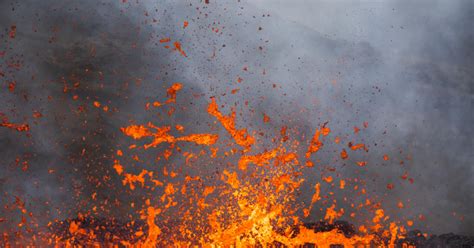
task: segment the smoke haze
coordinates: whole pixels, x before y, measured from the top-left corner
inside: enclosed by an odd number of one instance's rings
[[[474,3],[470,1],[387,1],[288,1],[268,0],[246,1],[212,1],[208,4],[198,1],[20,1],[2,0],[0,4],[1,43],[0,48],[0,113],[13,123],[28,123],[31,129],[28,135],[0,126],[0,191],[4,194],[0,200],[2,206],[10,204],[16,195],[34,209],[35,215],[61,219],[75,217],[94,193],[102,201],[115,202],[144,201],[146,197],[135,194],[123,194],[116,188],[122,184],[111,168],[116,148],[126,149],[128,142],[119,129],[129,124],[153,121],[155,125],[186,124],[190,132],[201,133],[213,128],[223,136],[227,133],[205,112],[210,98],[215,96],[227,114],[232,106],[245,114],[237,116],[237,124],[256,132],[269,129],[275,131],[286,125],[299,128],[302,142],[307,142],[317,127],[327,122],[335,135],[368,145],[370,154],[352,155],[348,161],[334,161],[335,145],[327,144],[318,156],[322,165],[337,165],[340,176],[369,175],[374,181],[366,189],[383,197],[389,215],[395,219],[409,219],[424,215],[427,220],[415,222],[414,227],[430,233],[457,233],[474,235],[473,97],[474,89]],[[145,103],[166,98],[166,89],[175,82],[181,82],[184,86],[177,99],[177,109],[173,116],[146,112]],[[127,204],[113,204],[99,211],[102,216],[120,217],[130,212]],[[160,39],[168,38],[181,43],[187,57],[160,44]],[[301,190],[300,201],[309,202],[313,193],[311,183]],[[221,164],[211,163],[200,172],[211,174],[221,169]],[[160,171],[153,163],[154,153],[148,152],[142,156],[149,159],[148,168]],[[369,162],[362,173],[352,164],[362,159]],[[321,176],[316,166],[313,174],[304,175],[307,183]],[[364,121],[369,125],[358,134],[353,134],[354,125],[362,129]],[[0,216],[13,216],[13,212],[2,207]],[[403,211],[395,207],[402,199],[407,206]],[[169,163],[179,164],[184,159],[173,156]],[[262,122],[263,113],[271,118],[269,125]],[[414,183],[400,178],[406,171]],[[0,229],[9,229],[10,222],[0,223]],[[387,183],[395,183],[395,189],[387,191]],[[322,218],[315,209],[311,218]],[[101,102],[101,108],[94,107],[93,101]],[[384,154],[391,156],[389,162],[382,159]],[[363,222],[363,215],[351,221]],[[183,21],[189,21],[189,26],[183,29]],[[34,112],[40,112],[42,116],[35,119]],[[229,91],[239,88],[235,95]]]

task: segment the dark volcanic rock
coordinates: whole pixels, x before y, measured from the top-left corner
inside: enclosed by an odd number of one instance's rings
[[[448,234],[444,234],[437,236],[436,235],[432,236],[429,240],[427,240],[425,244],[422,244],[422,247],[457,247],[470,248],[474,247],[474,237],[471,237],[453,234],[454,233],[450,233]]]
[[[325,232],[330,231],[334,229],[337,229],[341,231],[346,237],[350,237],[354,235],[356,232],[354,225],[353,225],[346,221],[335,221],[334,223],[330,223],[322,221],[314,223],[305,223],[304,226],[308,228],[312,229],[316,232]]]
[[[397,240],[397,245],[401,247],[403,243],[404,244],[413,245],[417,247],[455,248],[461,247],[462,248],[469,248],[474,247],[474,237],[470,237],[466,236],[458,235],[452,233],[439,235],[434,235],[429,238],[428,239],[424,237],[422,232],[418,230],[414,230],[407,233],[406,238]]]

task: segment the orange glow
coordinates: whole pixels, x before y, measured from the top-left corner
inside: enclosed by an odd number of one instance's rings
[[[214,98],[212,98],[207,110],[209,114],[213,116],[219,120],[223,126],[230,134],[234,139],[236,143],[245,148],[248,149],[254,144],[255,140],[252,136],[248,134],[246,129],[236,129],[235,124],[235,113],[234,109],[229,116],[225,116],[218,110],[218,106]]]
[[[348,157],[348,155],[345,149],[342,149],[341,154],[340,155],[342,159],[347,159]]]
[[[315,189],[315,193],[313,194],[311,202],[309,208],[305,209],[304,210],[304,216],[307,217],[308,217],[312,208],[314,204],[315,203],[321,199],[320,196],[320,184],[318,183],[317,182],[314,188]]]
[[[0,122],[0,127],[5,127],[16,130],[16,131],[21,132],[29,131],[30,129],[29,125],[27,124],[19,124],[11,123],[9,122],[7,117],[4,114],[0,113],[0,117],[2,117],[2,122]]]
[[[146,150],[151,147],[155,147],[162,143],[174,143],[180,141],[192,142],[201,145],[211,145],[215,143],[218,139],[218,135],[208,134],[193,134],[185,136],[177,137],[173,136],[168,133],[172,128],[168,126],[162,127],[157,127],[150,123],[148,123],[148,128],[143,125],[131,125],[127,127],[121,129],[123,133],[135,139],[140,139],[146,137],[153,137],[153,141],[150,143],[143,146]],[[154,132],[151,130],[155,130]]]
[[[316,130],[308,148],[307,152],[306,153],[306,158],[310,158],[312,153],[314,153],[316,152],[322,147],[323,143],[319,141],[319,139],[321,132],[319,129],[316,129]]]
[[[174,46],[177,51],[179,51],[182,56],[187,57],[186,53],[184,51],[181,46],[180,42],[177,42],[177,41],[173,43]]]
[[[238,163],[239,169],[244,170],[246,170],[249,163],[253,163],[259,166],[262,166],[269,163],[271,159],[275,158],[277,154],[277,150],[276,149],[271,151],[255,155],[245,155],[241,157]]]
[[[269,246],[278,242],[289,247],[300,246],[309,243],[322,247],[337,245],[365,247],[376,244],[377,247],[390,247],[405,233],[405,229],[387,215],[378,199],[371,197],[362,179],[349,177],[339,172],[341,167],[349,157],[346,148],[342,148],[341,138],[336,137],[333,151],[334,159],[329,163],[311,157],[319,151],[322,158],[326,151],[322,141],[330,138],[332,130],[324,124],[315,130],[313,136],[303,141],[293,136],[295,129],[285,126],[276,129],[268,141],[251,136],[260,132],[236,127],[236,112],[232,107],[229,115],[223,115],[214,97],[207,107],[209,119],[221,125],[211,125],[207,133],[191,133],[192,127],[173,122],[157,126],[151,122],[141,124],[133,121],[116,131],[126,137],[126,144],[118,144],[110,153],[113,162],[108,166],[114,177],[120,178],[116,190],[132,196],[140,196],[128,202],[110,202],[107,198],[105,205],[132,208],[126,228],[132,237],[113,237],[113,243],[126,247],[188,247],[194,245],[201,247],[244,247]],[[73,247],[79,241],[85,240],[86,246],[99,246],[98,235],[100,228],[93,228],[85,224],[85,218],[103,210],[104,206],[97,204],[102,197],[96,189],[87,196],[95,202],[76,219],[68,222],[67,235],[55,234],[49,242],[58,246]],[[364,225],[357,226],[355,235],[347,236],[338,227],[328,230],[316,230],[304,226],[303,221],[320,221],[331,225],[342,219],[363,216],[367,211],[369,216]],[[183,88],[182,83],[175,83],[166,90],[167,100],[147,105],[147,110],[151,105],[158,107],[172,104],[175,111],[186,110],[176,102],[177,95]],[[298,197],[308,183],[312,194],[310,202],[301,202]],[[348,147],[353,151],[362,150],[369,151],[363,143],[353,145],[350,141]],[[257,113],[260,124],[272,122],[269,116],[263,113],[263,123]],[[160,124],[169,115],[163,114],[153,121]],[[5,118],[1,126],[17,128]],[[367,161],[355,161],[361,167],[366,166]],[[218,136],[219,128],[230,134]],[[98,102],[93,102],[96,107],[104,107]],[[299,163],[300,156],[304,156],[305,162]],[[407,220],[407,226],[413,225],[413,221]],[[340,201],[350,202],[342,207]],[[366,169],[353,166],[357,171]],[[400,200],[398,207],[404,207]],[[19,223],[25,226],[26,220]]]

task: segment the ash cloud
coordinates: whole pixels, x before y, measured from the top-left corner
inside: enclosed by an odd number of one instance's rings
[[[414,223],[421,229],[434,233],[453,232],[474,235],[474,185],[472,144],[473,136],[473,32],[468,27],[474,20],[472,3],[468,1],[445,2],[441,1],[427,2],[353,3],[322,1],[263,1],[206,3],[188,1],[136,2],[128,1],[2,1],[0,20],[3,33],[0,51],[4,51],[2,87],[6,89],[9,81],[17,80],[15,92],[1,91],[2,111],[13,121],[32,123],[31,138],[3,128],[0,155],[3,162],[0,190],[11,195],[27,195],[27,201],[50,202],[37,211],[59,218],[73,217],[95,191],[101,199],[120,202],[141,201],[132,195],[121,195],[113,188],[120,184],[118,177],[98,188],[90,182],[99,182],[109,174],[114,150],[128,143],[118,130],[132,119],[139,123],[150,121],[150,114],[144,110],[145,102],[165,98],[165,90],[172,82],[181,82],[186,86],[178,97],[179,110],[169,121],[157,116],[154,123],[186,123],[192,132],[205,132],[213,121],[205,112],[208,97],[216,96],[226,111],[235,104],[238,110],[246,111],[245,101],[254,112],[239,116],[238,122],[252,130],[278,129],[284,125],[298,127],[304,139],[308,139],[316,127],[327,121],[335,135],[345,135],[365,121],[369,122],[369,128],[346,138],[369,144],[370,153],[361,157],[351,156],[351,160],[364,159],[370,164],[363,173],[377,178],[368,190],[383,196],[389,215],[396,219],[413,218],[423,213],[428,220]],[[182,42],[187,58],[163,48],[158,39],[164,37],[171,37]],[[337,147],[328,143],[319,155],[323,164],[329,165]],[[26,173],[13,165],[15,157],[26,155],[31,166]],[[348,162],[336,170],[350,178],[359,172]],[[4,66],[11,59],[20,59],[24,65],[19,71]],[[410,199],[410,207],[403,211],[389,207],[404,199]],[[104,210],[104,215],[121,216],[129,208]],[[310,183],[300,196],[302,201],[310,201],[312,192]],[[94,100],[112,108],[108,113],[93,107]],[[399,182],[404,170],[414,179],[415,183]],[[17,25],[17,37],[13,40],[7,36],[11,25]],[[315,167],[314,174],[306,177],[308,183],[319,179],[319,171]],[[271,117],[271,124],[264,125],[261,120],[263,112]],[[31,119],[33,109],[44,113],[41,119]],[[387,194],[386,183],[395,183],[396,188]],[[220,169],[218,164],[211,164],[205,173]],[[53,209],[73,206],[66,214]],[[77,114],[80,104],[88,107],[84,114]],[[380,161],[384,153],[392,156],[390,162]],[[185,19],[191,23],[185,30],[181,27]],[[228,94],[234,88],[241,89],[237,94]],[[64,80],[70,89],[64,94]],[[71,100],[76,94],[80,101]],[[193,94],[201,97],[190,100]],[[74,89],[76,80],[81,84]]]
[[[279,33],[296,35],[298,41],[298,51],[310,61],[320,58],[321,50],[331,50],[323,47],[312,52],[319,42],[292,31],[297,25],[309,33],[313,32],[329,39],[331,44],[344,43],[338,49],[348,54],[345,66],[334,66],[341,72],[343,88],[349,89],[344,97],[354,105],[349,112],[337,108],[337,102],[320,94],[321,101],[335,107],[342,120],[350,120],[348,127],[365,119],[371,124],[368,140],[379,143],[378,147],[371,146],[372,152],[394,154],[398,148],[412,157],[405,165],[415,179],[414,185],[403,185],[388,199],[409,198],[414,210],[410,213],[392,213],[398,215],[424,213],[428,218],[425,228],[435,233],[452,231],[472,234],[474,222],[472,209],[474,205],[473,176],[473,131],[472,127],[473,77],[473,31],[467,28],[474,19],[472,2],[466,1],[425,1],[410,3],[405,1],[358,3],[319,1],[298,1],[290,3],[283,1],[256,1],[257,6],[293,23],[288,30],[279,25]],[[368,169],[389,181],[398,176],[394,168],[395,164]],[[310,70],[303,70],[296,75],[304,75],[300,81],[309,81]],[[366,91],[375,86],[380,89],[381,93],[375,92],[375,97]],[[328,75],[328,68],[312,76]],[[290,60],[285,56],[284,63],[295,64],[298,60]],[[333,51],[327,52],[330,57],[342,57]],[[454,214],[464,213],[464,220],[460,221]],[[383,191],[385,185],[381,183],[374,190]],[[302,83],[305,90],[311,84]],[[381,135],[386,130],[388,135]]]

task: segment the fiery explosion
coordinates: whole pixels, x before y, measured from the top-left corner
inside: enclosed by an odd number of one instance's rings
[[[207,112],[228,132],[223,135],[213,133],[185,134],[186,127],[178,124],[174,126],[155,126],[151,121],[146,124],[134,124],[121,128],[121,132],[130,138],[130,144],[126,150],[117,150],[114,164],[110,165],[122,179],[124,189],[129,188],[131,194],[139,194],[138,187],[150,192],[157,197],[147,198],[143,206],[135,206],[135,202],[123,203],[131,205],[139,214],[139,218],[121,224],[123,229],[110,229],[111,223],[94,223],[95,219],[90,219],[88,209],[75,220],[55,223],[61,227],[67,226],[66,232],[47,233],[42,236],[51,245],[84,246],[119,244],[132,247],[179,246],[238,247],[278,245],[293,246],[312,244],[322,247],[341,245],[347,247],[375,245],[380,246],[394,246],[397,239],[402,238],[406,230],[405,225],[385,215],[380,202],[372,202],[357,179],[335,179],[331,176],[324,176],[309,183],[314,185],[314,194],[309,204],[295,202],[295,196],[305,181],[301,176],[307,168],[313,167],[319,150],[324,148],[324,142],[341,142],[340,138],[331,136],[331,130],[326,123],[314,131],[314,135],[309,142],[300,142],[289,134],[290,127],[284,127],[271,139],[273,147],[259,146],[259,140],[245,128],[236,128],[236,112],[232,109],[228,115],[221,112],[214,96],[208,105]],[[353,204],[351,209],[338,208],[333,191],[321,192],[320,186],[323,182],[334,188],[355,192],[367,199],[358,205]],[[373,217],[366,225],[362,225],[350,233],[344,233],[343,226],[335,225],[340,218],[347,215],[353,217],[363,210],[370,211]],[[162,176],[153,171],[144,169],[139,154],[141,150],[154,149],[160,146],[167,147],[162,154],[156,155],[156,161],[163,166]],[[306,225],[299,215],[302,211],[306,218],[316,206],[325,213],[323,221],[331,228],[327,230],[318,230]],[[185,158],[185,167],[197,168],[193,176],[176,168],[168,168],[167,162],[172,153],[178,152]],[[206,177],[200,176],[198,167],[206,165],[206,161],[215,161],[223,167],[221,171]],[[176,93],[183,87],[177,82],[166,91],[169,99],[164,102],[171,105],[176,102]],[[353,145],[350,141],[347,147],[354,152],[369,152],[364,144]],[[180,142],[194,143],[198,151],[187,151],[180,148]],[[348,159],[348,152],[341,147],[341,159]],[[172,222],[170,216],[178,216],[178,222]],[[27,213],[23,203],[18,203],[23,212]],[[92,206],[92,212],[96,211],[97,206]],[[302,152],[304,163],[300,163]],[[159,107],[163,104],[152,104]]]
[[[289,45],[293,59],[280,50],[285,44],[269,41],[278,28],[268,14],[252,11],[246,14],[240,2],[230,5],[209,1],[177,3],[175,9],[125,0],[114,3],[97,3],[85,1],[84,6],[70,2],[60,5],[47,0],[41,7],[52,11],[39,14],[22,4],[10,3],[11,14],[0,21],[10,24],[3,29],[0,51],[0,76],[5,90],[1,92],[0,129],[3,135],[0,152],[7,160],[0,176],[0,190],[3,194],[0,215],[1,247],[414,247],[430,235],[416,229],[424,226],[426,212],[418,210],[412,195],[407,190],[420,175],[404,163],[412,164],[411,147],[397,146],[370,136],[371,132],[385,135],[392,127],[373,116],[363,114],[384,100],[379,85],[358,88],[344,82],[352,80],[351,76],[343,76],[345,70],[351,70],[351,59],[365,67],[376,67],[378,54],[361,44],[351,53],[352,45],[296,30],[297,37]],[[324,52],[306,51],[299,38],[318,43]],[[290,67],[312,74],[308,83],[300,84],[299,71],[291,71]],[[37,19],[31,23],[15,15],[17,11]],[[256,34],[247,35],[238,33],[248,28],[251,22]],[[451,216],[462,221],[465,214],[452,211]],[[230,10],[238,12],[231,18],[225,19]],[[356,67],[356,74],[368,73]]]

